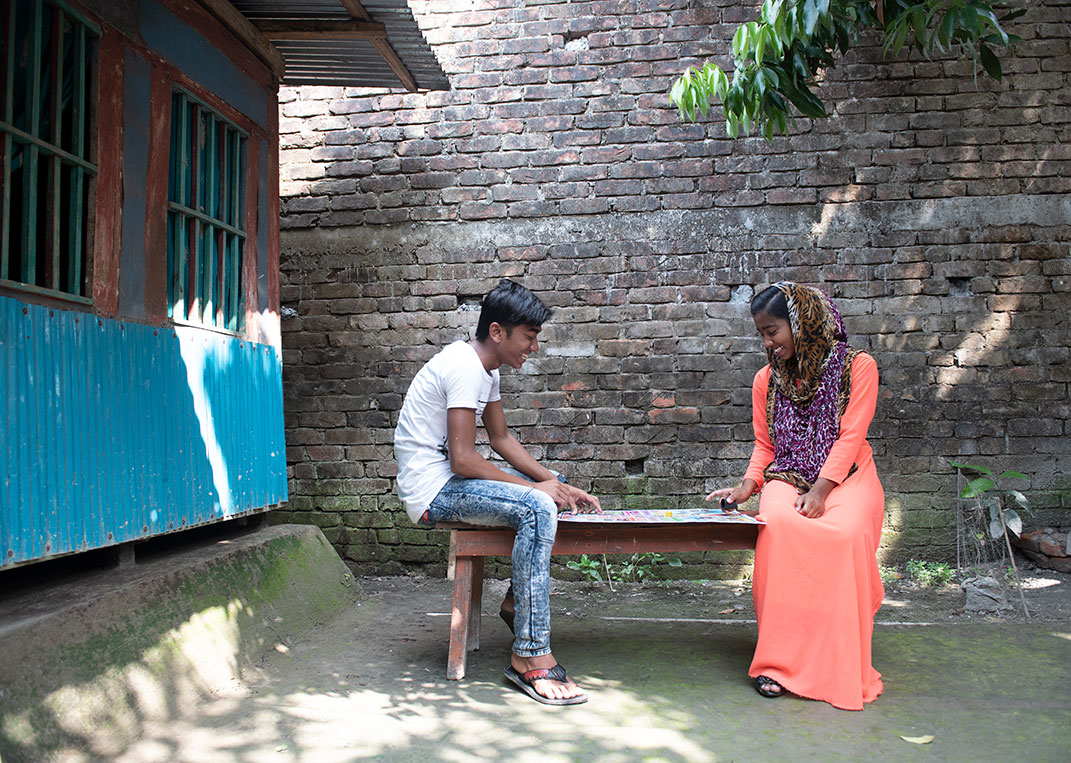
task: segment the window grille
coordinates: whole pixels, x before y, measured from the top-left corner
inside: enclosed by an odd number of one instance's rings
[[[167,238],[169,315],[176,320],[193,322],[239,332],[244,326],[243,252],[246,235],[243,227],[245,154],[247,138],[240,130],[185,91],[176,90],[172,97],[170,163],[167,221]]]
[[[93,101],[99,29],[57,0],[0,0],[0,221],[0,284],[36,291],[61,292],[86,302],[89,255],[89,223],[97,166],[93,161]]]

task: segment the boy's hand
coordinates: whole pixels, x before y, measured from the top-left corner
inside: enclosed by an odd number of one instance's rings
[[[601,512],[601,506],[597,498],[573,486],[561,482],[556,479],[535,483],[535,487],[547,493],[555,502],[559,509],[583,513]]]
[[[599,500],[595,497],[579,489],[573,488],[576,494],[576,500],[573,510],[579,513],[601,513],[602,511]]]

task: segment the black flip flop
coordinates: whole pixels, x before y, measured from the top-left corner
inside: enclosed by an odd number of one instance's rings
[[[564,668],[559,664],[555,664],[552,668],[528,671],[523,674],[510,666],[505,669],[504,674],[509,680],[523,690],[531,697],[541,703],[551,705],[568,705],[581,704],[588,701],[588,696],[583,693],[572,697],[564,698],[549,698],[542,695],[534,689],[534,681],[548,679],[564,683],[568,681],[568,677]]]
[[[753,682],[757,692],[762,696],[768,698],[774,698],[782,696],[785,692],[784,687],[776,681],[764,675],[760,675],[755,678]]]

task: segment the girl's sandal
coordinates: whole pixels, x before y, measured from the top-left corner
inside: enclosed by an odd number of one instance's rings
[[[761,696],[768,698],[774,698],[782,696],[785,691],[782,685],[766,676],[760,675],[754,679],[754,684],[757,691]]]

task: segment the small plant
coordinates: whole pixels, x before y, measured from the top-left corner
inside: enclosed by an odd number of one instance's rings
[[[922,587],[941,587],[950,582],[954,576],[954,571],[950,565],[942,562],[931,562],[916,560],[909,560],[906,566],[908,574]]]
[[[902,579],[904,577],[895,566],[890,566],[879,564],[879,572],[880,578],[883,584],[889,584]]]
[[[641,582],[646,578],[652,576],[655,566],[664,562],[673,567],[679,567],[683,565],[679,558],[668,559],[660,553],[641,553],[634,554],[623,562],[615,572],[615,579],[622,582]]]
[[[966,513],[957,511],[957,523],[960,541],[957,545],[957,567],[961,568],[961,563],[986,565],[1003,564],[1005,548],[1019,593],[1025,617],[1029,621],[1029,615],[1010,541],[1009,533],[1019,536],[1022,530],[1022,520],[1018,512],[1007,504],[1011,500],[1027,513],[1030,508],[1029,502],[1020,491],[1007,487],[1002,481],[1013,479],[1028,479],[1027,475],[1014,471],[1004,471],[999,474],[984,466],[949,462],[969,482],[959,493],[959,498],[972,501]],[[988,553],[993,540],[1000,549],[1000,560],[992,559]],[[967,536],[974,538],[974,550],[964,541]],[[966,472],[978,475],[971,480]],[[966,555],[973,558],[963,560]]]
[[[682,567],[681,559],[669,558],[657,553],[639,553],[632,555],[618,565],[611,565],[603,554],[601,562],[585,554],[578,560],[571,560],[566,563],[566,567],[579,572],[589,582],[607,582],[613,591],[613,582],[640,582],[653,576],[654,570],[658,564],[665,563],[672,567]]]
[[[579,560],[569,560],[566,564],[567,568],[580,572],[583,577],[589,582],[603,582],[603,577],[600,571],[600,562],[592,558],[584,553]]]

